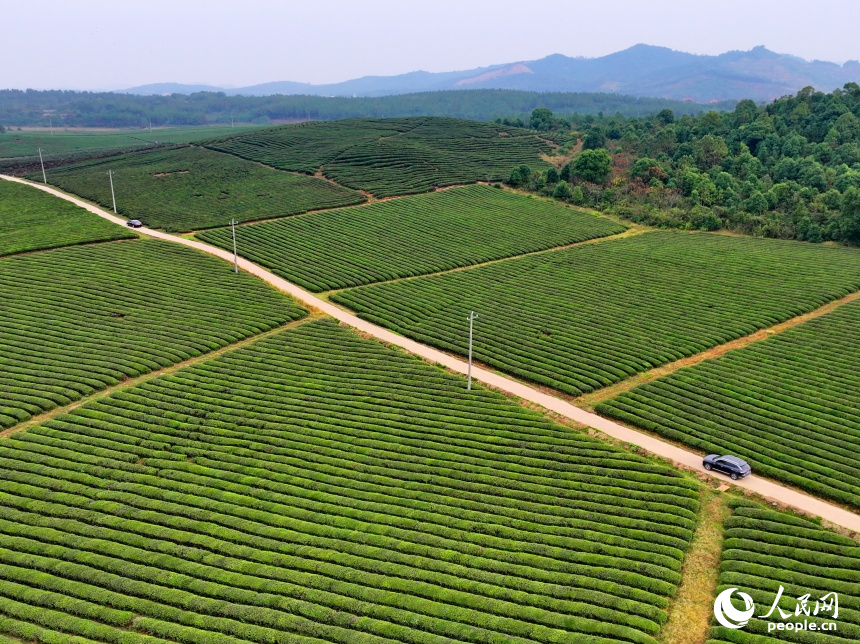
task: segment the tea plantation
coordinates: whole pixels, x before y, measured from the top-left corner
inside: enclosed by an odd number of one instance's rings
[[[546,142],[526,131],[506,129],[495,125],[448,118],[418,117],[394,119],[350,119],[333,122],[302,124],[239,136],[207,144],[211,148],[230,153],[282,169],[311,173],[320,172],[347,187],[367,191],[378,197],[427,192],[437,187],[481,181],[497,181],[507,178],[514,167],[525,164],[537,169],[548,166],[539,156],[552,150]]]
[[[481,185],[452,189],[418,196],[241,227],[236,230],[241,254],[287,279],[313,291],[324,291],[401,277],[426,274],[623,232],[627,227],[598,216],[582,213],[553,202],[527,197]],[[224,248],[232,249],[232,237],[229,228],[199,233],[199,239]]]
[[[53,633],[54,641],[180,642],[496,643],[654,642],[674,590],[699,507],[697,484],[666,467],[555,424],[496,393],[479,389],[466,392],[463,379],[322,320],[311,322],[86,405],[0,443],[0,632],[23,638],[38,628]]]
[[[234,275],[225,262],[167,242],[137,240],[66,248],[43,253],[14,256],[0,261],[0,427],[8,427],[48,409],[67,404],[120,381],[196,356],[303,316],[306,312],[292,300],[245,273]]]
[[[655,232],[550,252],[446,274],[351,289],[334,294],[331,299],[356,311],[360,316],[416,339],[460,354],[466,353],[466,318],[472,309],[479,314],[475,335],[475,359],[507,372],[576,395],[617,382],[634,374],[776,324],[860,288],[860,254],[855,250],[762,239],[693,233]]]
[[[842,644],[860,641],[860,544],[814,523],[783,512],[768,509],[749,501],[737,499],[729,503],[734,506],[734,514],[726,520],[718,593],[730,588],[737,588],[751,596],[756,608],[754,616],[742,630],[731,629],[717,625],[711,629],[707,644],[768,644],[780,642],[799,642],[813,644]],[[836,622],[837,631],[769,631],[768,624],[799,623],[816,624],[819,630],[823,622]],[[781,585],[783,589],[778,606],[773,606]],[[836,596],[837,615],[833,614],[834,592]],[[799,607],[798,599],[806,596],[806,602]],[[760,618],[772,610],[768,619]],[[831,606],[829,610],[824,609],[825,602]]]
[[[332,161],[349,148],[356,145],[375,141],[402,133],[414,128],[426,119],[347,119],[335,121],[313,121],[250,133],[241,133],[206,143],[207,147],[271,166],[278,169],[313,174],[325,164]]]
[[[860,507],[860,347],[855,338],[860,325],[860,301],[853,301],[832,312],[783,333],[636,388],[599,406],[596,411],[656,432],[708,452],[735,452],[752,463],[756,472],[855,507]]]
[[[7,181],[0,181],[0,256],[71,245],[136,237],[136,235],[66,201],[58,199],[32,187]]]
[[[196,147],[182,147],[166,150],[151,150],[64,166],[50,171],[49,181],[64,189],[92,200],[110,210],[113,205],[107,171],[112,170],[118,210],[122,215],[142,220],[146,225],[171,231],[184,231],[227,225],[232,218],[243,221],[293,215],[311,210],[356,204],[365,200],[361,194],[321,179],[281,172],[228,155]]]

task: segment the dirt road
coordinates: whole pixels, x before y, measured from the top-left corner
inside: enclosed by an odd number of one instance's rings
[[[567,402],[504,376],[473,366],[472,376],[477,380],[536,404],[581,424],[592,427],[618,440],[636,445],[651,453],[667,459],[678,465],[703,472],[701,455],[632,429],[579,408]],[[400,347],[409,352],[463,374],[468,370],[466,362],[366,321],[323,300],[299,287],[240,257],[238,263],[240,268],[258,277],[278,289],[293,296],[303,304],[318,310],[380,340]],[[860,515],[849,511],[812,496],[760,477],[752,476],[733,484],[761,495],[767,499],[816,516],[860,534]],[[233,253],[200,242],[145,228],[135,229],[141,234],[191,247],[233,263]],[[0,174],[2,179],[28,184],[73,203],[91,212],[120,225],[125,225],[126,220],[79,199],[47,186]]]

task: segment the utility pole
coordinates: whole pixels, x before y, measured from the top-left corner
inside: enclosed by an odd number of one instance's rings
[[[52,122],[52,118],[50,117],[49,116],[49,122],[50,134],[52,137],[53,133]]]
[[[472,378],[471,374],[472,368],[473,342],[473,321],[479,317],[474,311],[471,311],[468,318],[469,324],[469,342],[468,355],[467,390],[471,390],[472,386]]]
[[[117,213],[115,196],[113,183],[112,180],[112,172],[110,169],[108,172],[111,190],[112,199],[113,207],[113,211],[115,214]]]
[[[149,132],[151,135],[152,131],[152,127],[151,118],[149,118]]]
[[[236,233],[236,226],[239,222],[232,218],[230,224],[232,228],[232,236],[234,255],[234,272],[238,275],[238,258],[237,254]]]
[[[38,148],[38,150],[40,161],[43,177],[43,183],[45,184],[47,183],[46,178],[45,170],[43,161],[41,148]]]

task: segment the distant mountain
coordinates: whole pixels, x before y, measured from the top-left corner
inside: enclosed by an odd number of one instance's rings
[[[201,91],[221,91],[228,95],[266,96],[271,95],[354,96],[371,97],[431,91],[466,89],[506,89],[545,92],[606,92],[643,97],[655,97],[703,102],[749,98],[758,101],[771,100],[787,94],[793,94],[807,86],[829,92],[847,83],[860,81],[860,62],[850,61],[843,65],[820,61],[807,61],[794,56],[774,53],[761,46],[748,51],[733,51],[715,56],[690,54],[665,48],[639,44],[625,50],[597,58],[571,58],[557,53],[535,61],[522,61],[463,71],[436,73],[420,71],[392,76],[369,76],[333,84],[318,85],[285,81],[230,89],[201,85],[184,85],[177,83],[163,83],[130,88],[124,92],[134,94],[188,94]]]
[[[155,95],[188,94],[200,92],[222,92],[229,91],[222,87],[202,84],[191,84],[171,83],[156,83],[144,85],[124,90],[117,90],[117,93],[124,93],[142,95]]]

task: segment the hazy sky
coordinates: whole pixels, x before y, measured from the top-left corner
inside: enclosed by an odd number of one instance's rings
[[[841,63],[860,58],[860,0],[720,0],[699,4],[693,0],[535,0],[359,0],[297,1],[281,0],[76,0],[0,1],[3,34],[0,38],[0,88],[118,89],[157,81],[241,86],[283,80],[322,83],[335,82],[366,75],[388,75],[417,70],[448,71],[539,58],[552,53],[595,58],[642,42],[707,55],[762,45],[776,52]]]

